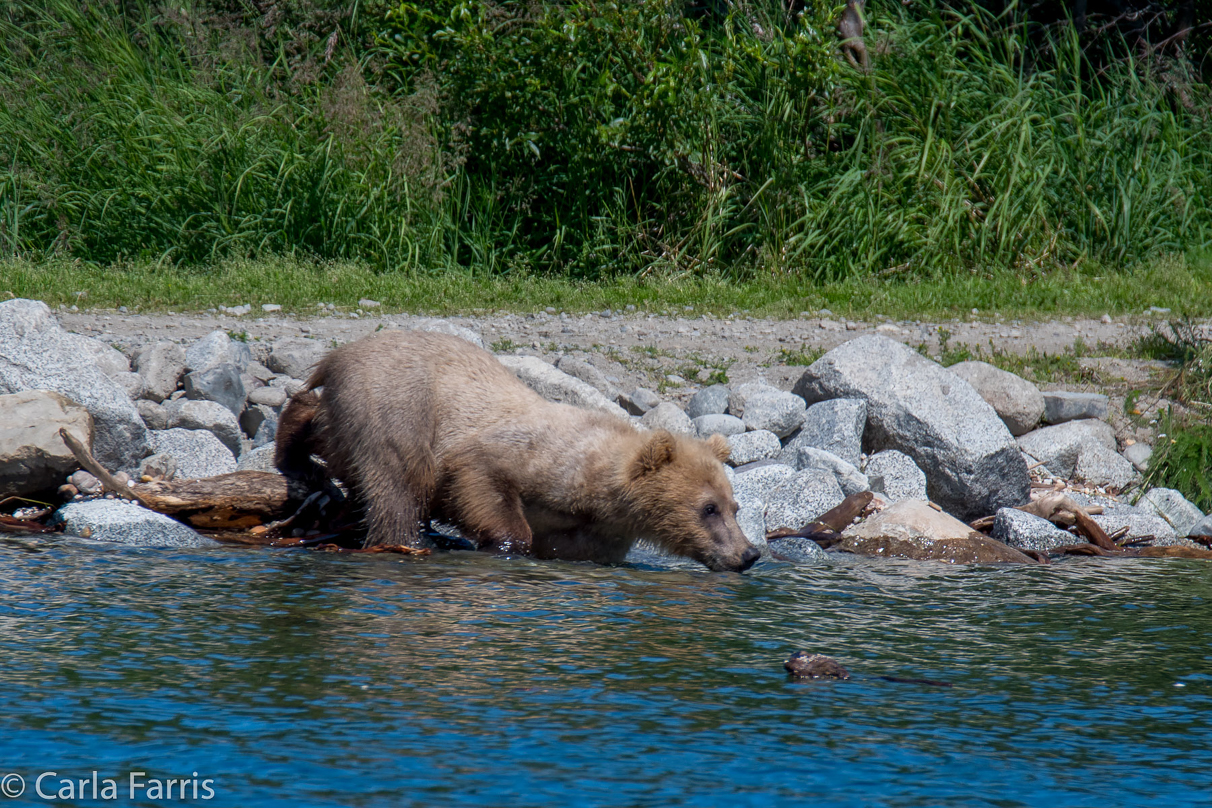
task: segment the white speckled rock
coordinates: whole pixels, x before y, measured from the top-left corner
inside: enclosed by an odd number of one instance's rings
[[[869,457],[865,470],[871,490],[882,494],[892,503],[904,500],[927,500],[926,476],[908,455],[895,450],[886,450]]]
[[[849,496],[869,489],[869,479],[854,466],[830,452],[809,446],[799,448],[795,466],[797,470],[820,469],[828,471],[834,475],[844,495]]]
[[[768,531],[783,528],[799,529],[839,504],[845,498],[835,477],[831,472],[819,469],[809,469],[796,473],[773,490],[766,498],[766,527]]]
[[[94,353],[86,338],[63,331],[46,305],[38,301],[15,299],[0,303],[0,394],[37,390],[47,390],[59,393],[88,410],[94,421],[93,454],[102,465],[111,470],[133,469],[148,452],[146,428],[134,405],[124,390],[101,370],[93,359]]]
[[[1047,392],[1043,394],[1045,402],[1045,420],[1051,424],[1059,424],[1075,420],[1092,418],[1105,420],[1108,416],[1108,396],[1094,393],[1062,392]]]
[[[742,384],[729,390],[727,413],[743,419],[746,403],[749,398],[758,393],[775,393],[782,392],[778,388],[763,381],[755,381]]]
[[[1092,485],[1111,488],[1119,490],[1136,481],[1139,475],[1132,464],[1113,449],[1109,449],[1101,445],[1090,445],[1083,448],[1074,469],[1074,478]]]
[[[112,346],[97,339],[80,336],[79,344],[82,349],[87,351],[102,372],[107,376],[112,378],[119,374],[127,373],[131,371],[130,363],[126,356]]]
[[[1171,525],[1178,537],[1185,537],[1191,534],[1192,530],[1204,517],[1204,513],[1177,490],[1155,486],[1145,493],[1136,504],[1142,510],[1155,513]]]
[[[910,456],[925,473],[931,499],[956,516],[969,519],[995,513],[998,508],[1020,504],[1028,500],[1030,483],[1026,464],[1014,440],[996,412],[966,381],[902,344],[881,335],[864,335],[832,350],[808,368],[792,390],[810,403],[837,398],[864,398],[868,405],[864,444],[871,450],[896,449]]]
[[[472,343],[478,347],[487,349],[480,335],[469,328],[439,318],[421,318],[408,321],[403,327],[407,330],[413,330],[446,334],[458,337]]]
[[[1129,529],[1126,538],[1133,539],[1149,536],[1163,540],[1176,539],[1176,534],[1172,526],[1159,516],[1147,513],[1135,508],[1124,508],[1092,516],[1092,518],[1106,533],[1111,534],[1121,529],[1126,525]]]
[[[731,465],[738,466],[759,460],[775,458],[781,453],[782,446],[777,436],[770,432],[764,431],[755,431],[728,436],[727,440],[731,449],[731,454],[727,462]]]
[[[1013,374],[981,361],[969,361],[952,365],[946,369],[965,379],[978,393],[987,402],[992,406],[1012,434],[1016,436],[1027,433],[1037,425],[1045,411],[1044,395],[1031,383]]]
[[[733,435],[743,434],[746,430],[744,422],[740,419],[730,415],[720,414],[707,414],[692,419],[698,438],[706,438],[713,434],[719,434],[727,437]]]
[[[559,359],[556,364],[557,369],[592,386],[604,395],[608,400],[617,401],[621,391],[611,382],[601,370],[585,361],[571,356],[564,356]]]
[[[628,414],[617,404],[608,399],[594,387],[561,371],[539,358],[532,356],[499,356],[499,360],[524,383],[545,399],[605,413],[626,419]],[[693,429],[686,418],[687,432]]]
[[[168,342],[159,342],[141,351],[136,360],[136,369],[144,379],[143,397],[156,402],[163,401],[175,392],[185,371],[185,351],[179,344]]]
[[[248,451],[241,456],[237,465],[237,471],[256,471],[277,472],[274,462],[274,455],[275,447],[271,445],[266,445]]]
[[[1045,519],[1013,508],[1004,508],[997,511],[991,531],[992,537],[1021,550],[1031,550],[1045,553],[1064,546],[1082,543],[1084,541],[1061,529]]]
[[[194,342],[185,349],[185,362],[187,371],[196,371],[205,370],[222,363],[230,363],[236,365],[242,372],[252,360],[251,352],[247,344],[239,341],[232,340],[226,332],[216,330]]]
[[[663,429],[675,434],[695,435],[695,427],[693,423],[677,405],[670,402],[664,402],[642,415],[641,424],[646,428],[653,430]]]
[[[738,501],[739,508],[736,517],[738,525],[750,543],[763,550],[767,547],[764,511],[764,504],[758,501],[747,501],[743,503]]]
[[[55,513],[55,520],[64,525],[66,534],[102,541],[139,546],[162,547],[207,547],[218,546],[217,542],[202,536],[187,526],[168,517],[145,508],[136,503],[118,499],[100,499],[66,504]]]
[[[810,539],[799,537],[786,537],[769,544],[767,553],[772,559],[799,564],[817,564],[828,563],[830,560],[826,552],[815,542]]]
[[[207,477],[234,472],[237,464],[233,454],[211,431],[196,429],[170,428],[172,429],[150,432],[150,442],[155,453],[171,454],[177,464],[177,479],[187,479]]]
[[[734,495],[738,503],[755,501],[764,504],[772,492],[796,473],[790,466],[773,464],[742,471],[735,474],[732,480]]]
[[[779,459],[791,465],[795,462],[798,450],[805,446],[826,450],[857,467],[860,461],[863,435],[867,417],[867,402],[861,399],[846,399],[842,398],[818,402],[808,407],[800,430],[787,444]]]
[[[164,405],[168,429],[205,430],[215,435],[235,457],[241,450],[241,430],[238,420],[227,408],[217,402],[207,401],[194,401],[186,399],[178,399]]]
[[[1110,425],[1100,420],[1086,419],[1038,429],[1018,438],[1020,448],[1037,461],[1042,462],[1050,473],[1060,478],[1072,478],[1081,451],[1088,446],[1101,446],[1112,451],[1116,448],[1114,430]]]
[[[806,405],[803,399],[790,393],[759,391],[746,400],[743,419],[746,429],[750,431],[766,430],[773,433],[780,438],[784,438],[800,428],[805,416]]]
[[[1212,513],[1202,519],[1188,531],[1188,536],[1193,536],[1208,537],[1212,536]]]
[[[727,386],[720,384],[714,384],[699,391],[688,401],[686,409],[687,415],[693,419],[707,415],[723,414],[727,412],[730,391]]]

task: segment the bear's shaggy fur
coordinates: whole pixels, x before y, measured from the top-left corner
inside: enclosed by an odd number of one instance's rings
[[[746,570],[760,556],[736,525],[737,506],[722,465],[730,450],[718,435],[705,442],[664,432],[640,432],[620,418],[543,400],[487,352],[457,337],[424,332],[384,331],[334,350],[319,364],[305,391],[292,398],[279,423],[275,461],[282,473],[321,480],[330,474],[345,483],[364,507],[368,530],[367,545],[418,544],[421,524],[432,518],[452,522],[481,548],[553,558],[618,563],[639,538],[718,570]],[[324,471],[310,458],[315,453],[328,464]]]

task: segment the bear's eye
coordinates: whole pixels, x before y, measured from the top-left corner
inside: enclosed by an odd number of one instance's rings
[[[715,503],[709,503],[703,508],[703,512],[704,516],[710,516],[715,515],[719,512],[717,507]]]

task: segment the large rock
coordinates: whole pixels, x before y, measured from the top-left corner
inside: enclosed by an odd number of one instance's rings
[[[864,470],[871,490],[882,494],[892,503],[904,500],[927,500],[926,477],[909,456],[896,450],[885,450],[870,457]]]
[[[695,435],[695,427],[693,423],[679,407],[671,402],[663,402],[643,415],[639,422],[645,427],[651,430],[658,430],[663,429],[675,434]]]
[[[1003,508],[998,511],[995,517],[991,532],[994,538],[1020,550],[1029,550],[1047,553],[1060,547],[1083,543],[1083,539],[1078,538],[1043,518],[1012,508]]]
[[[1113,534],[1127,526],[1128,532],[1119,541],[1142,539],[1146,537],[1166,541],[1178,538],[1174,529],[1164,518],[1137,508],[1126,507],[1112,510],[1091,517],[1107,534]]]
[[[481,348],[487,349],[481,336],[469,328],[439,318],[421,318],[409,321],[402,327],[406,330],[412,330],[445,334],[461,338]]]
[[[784,481],[766,497],[765,523],[767,531],[783,528],[799,529],[841,503],[844,496],[834,474],[829,471],[815,468],[798,472]]]
[[[821,469],[833,474],[845,497],[869,490],[869,479],[854,466],[828,451],[808,446],[799,449],[795,466],[798,470]]]
[[[55,520],[64,525],[65,533],[95,540],[139,546],[164,547],[206,547],[217,546],[217,542],[202,536],[187,526],[171,518],[147,509],[136,503],[118,499],[100,499],[66,504],[55,513]]]
[[[188,373],[184,378],[184,390],[189,400],[215,402],[227,408],[237,418],[243,410],[245,404],[246,392],[238,367],[230,363],[221,363],[208,368]]]
[[[1136,481],[1139,476],[1131,462],[1114,450],[1100,445],[1090,445],[1081,450],[1072,476],[1077,480],[1093,485],[1121,490]]]
[[[88,410],[94,421],[93,454],[101,464],[111,470],[135,469],[140,459],[148,453],[147,430],[134,405],[120,386],[109,378],[97,365],[85,338],[62,331],[46,305],[37,301],[16,299],[0,303],[0,394],[39,390],[55,391]]]
[[[755,381],[742,384],[730,390],[728,400],[728,414],[743,418],[748,399],[758,393],[769,394],[784,392],[764,381]]]
[[[0,396],[0,496],[29,494],[56,487],[79,465],[59,434],[59,428],[65,428],[86,447],[91,445],[93,438],[93,421],[87,410],[58,393],[47,391],[24,391]]]
[[[592,386],[612,401],[617,401],[620,391],[606,376],[603,372],[586,361],[570,356],[564,356],[556,363],[556,367],[563,372]]]
[[[237,466],[237,471],[261,471],[277,473],[277,469],[274,463],[275,446],[271,445],[265,445],[248,451],[240,457]]]
[[[659,395],[653,391],[646,388],[636,388],[630,393],[620,393],[615,400],[630,415],[643,416],[662,403]]]
[[[869,403],[864,443],[871,452],[894,448],[909,455],[926,474],[930,498],[955,515],[969,519],[995,513],[998,508],[1027,502],[1031,483],[1023,456],[995,410],[967,382],[899,342],[880,335],[864,335],[830,351],[808,368],[793,390],[810,403],[837,398],[863,398]]]
[[[706,438],[713,434],[719,434],[725,437],[742,434],[746,431],[745,423],[740,419],[730,415],[722,414],[707,414],[692,419],[698,438]]]
[[[1203,512],[1175,489],[1155,487],[1147,491],[1136,504],[1142,510],[1155,513],[1171,525],[1178,537],[1185,537],[1192,534],[1194,528],[1204,517]],[[0,424],[4,419],[0,418]]]
[[[780,459],[787,464],[794,463],[799,449],[808,446],[828,451],[857,467],[861,458],[863,434],[867,418],[867,402],[861,399],[836,399],[814,403],[807,408],[800,431],[788,442]]]
[[[626,419],[627,413],[592,386],[561,371],[536,356],[499,356],[498,360],[522,381],[545,399],[605,413]]]
[[[720,384],[714,384],[700,390],[688,401],[686,409],[687,415],[693,419],[708,415],[719,415],[727,412],[730,391],[727,386]]]
[[[969,526],[949,515],[935,510],[927,502],[907,500],[892,505],[858,524],[847,528],[842,535],[842,540],[832,550],[876,557],[943,561],[949,563],[1032,563],[1032,559],[1015,549],[972,530]]]
[[[131,372],[121,372],[110,375],[109,378],[116,383],[133,402],[141,399],[144,387],[143,379],[139,374]]]
[[[1071,478],[1082,450],[1091,446],[1101,446],[1112,451],[1117,447],[1113,428],[1102,420],[1086,419],[1038,429],[1018,438],[1018,443],[1022,450],[1046,467],[1052,475],[1063,478]]]
[[[144,381],[143,397],[159,403],[173,394],[176,390],[185,371],[185,351],[180,345],[170,342],[159,342],[141,351],[136,360],[136,368]]]
[[[968,361],[952,365],[947,369],[966,380],[985,401],[991,405],[1013,435],[1017,436],[1027,433],[1038,424],[1045,411],[1045,396],[1031,383],[1014,374],[980,361]]]
[[[1202,519],[1191,528],[1188,533],[1189,536],[1195,536],[1207,538],[1212,536],[1212,513]]]
[[[226,332],[216,330],[194,342],[185,349],[185,362],[187,371],[200,371],[224,363],[234,364],[242,371],[251,363],[252,355],[249,346],[243,342],[232,340]]]
[[[733,492],[738,504],[751,503],[760,503],[764,511],[766,501],[774,490],[796,474],[795,470],[788,466],[776,464],[753,468],[736,473],[732,480]]]
[[[329,349],[324,343],[312,339],[298,338],[284,338],[274,342],[268,361],[268,367],[275,372],[287,375],[293,378],[305,380],[310,376],[315,367],[327,354]]]
[[[101,371],[107,376],[111,377],[131,371],[130,363],[126,356],[112,346],[96,339],[81,336],[79,344],[82,349],[88,353]]]
[[[728,436],[727,438],[731,451],[728,463],[733,466],[739,466],[760,460],[771,459],[779,456],[782,446],[777,436],[767,431],[754,431]]]
[[[237,466],[234,454],[209,430],[172,429],[150,432],[150,442],[155,453],[171,455],[176,462],[177,479],[187,479],[209,477],[234,472]]]
[[[749,542],[760,549],[766,547],[765,508],[764,503],[754,500],[738,500],[738,511],[736,515],[737,524]]]
[[[773,392],[759,391],[747,399],[744,408],[743,421],[748,431],[766,430],[773,433],[780,438],[785,438],[801,427],[805,416],[806,405],[803,399],[793,394],[780,391]]]
[[[1109,396],[1093,393],[1061,392],[1048,392],[1043,394],[1045,402],[1045,419],[1051,424],[1058,424],[1081,419],[1107,419]]]
[[[205,430],[213,434],[235,457],[241,452],[241,427],[235,416],[227,408],[216,402],[181,399],[164,405],[167,418],[167,429]]]

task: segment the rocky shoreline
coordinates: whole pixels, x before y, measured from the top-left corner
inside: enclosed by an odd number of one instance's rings
[[[279,414],[315,362],[334,346],[387,326],[453,333],[493,351],[518,377],[546,398],[629,418],[639,427],[697,435],[724,434],[733,448],[730,472],[745,534],[770,557],[819,564],[833,551],[941,560],[1030,562],[1087,542],[1072,514],[1079,509],[1120,547],[1180,548],[1195,556],[1204,551],[1212,521],[1174,490],[1152,488],[1133,505],[1154,429],[1120,417],[1123,401],[1091,389],[1046,389],[980,361],[944,367],[927,356],[948,339],[937,324],[847,323],[816,312],[793,322],[609,312],[573,317],[549,310],[532,315],[450,319],[374,314],[374,300],[352,312],[251,318],[242,310],[180,316],[54,311],[37,301],[11,300],[0,305],[0,478],[5,496],[34,496],[53,490],[66,504],[52,512],[29,507],[14,516],[48,522],[74,535],[137,544],[201,547],[212,540],[180,521],[116,499],[94,475],[84,472],[58,435],[60,427],[74,434],[123,485],[226,475],[240,470],[272,471],[272,444]],[[1146,332],[1149,322],[1117,323],[1104,320],[1030,326],[977,322],[948,324],[977,342],[1040,350],[1083,334],[1091,344],[1124,345]],[[838,525],[836,541],[804,529],[857,494],[871,496],[856,524]],[[1055,514],[1032,513],[1031,500],[1060,492],[1068,499]],[[1156,371],[1156,363],[1115,359],[1124,374]],[[821,356],[805,366],[785,362],[809,348]],[[906,346],[919,336],[923,352]]]

